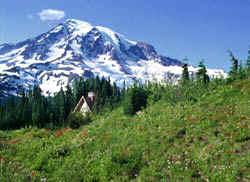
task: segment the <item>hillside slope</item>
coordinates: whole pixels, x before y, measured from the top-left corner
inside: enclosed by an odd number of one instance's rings
[[[133,117],[124,116],[121,108],[101,116],[96,116],[92,123],[77,130],[65,129],[54,131],[44,129],[28,128],[7,132],[1,131],[0,157],[1,169],[0,177],[1,181],[27,181],[31,179],[35,181],[159,181],[222,181],[231,182],[235,181],[246,182],[250,181],[250,79],[242,81],[236,81],[231,85],[221,86],[208,92],[199,98],[197,102],[193,103],[180,102],[173,105],[167,102],[164,98]]]

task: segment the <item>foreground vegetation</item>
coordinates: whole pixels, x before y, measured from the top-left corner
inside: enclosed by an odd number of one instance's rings
[[[230,84],[224,84],[214,89],[212,84],[205,89],[209,91],[199,95],[195,93],[196,88],[190,91],[196,99],[188,101],[183,97],[182,92],[166,93],[172,91],[166,87],[158,89],[167,92],[156,102],[152,101],[147,108],[139,112],[135,116],[124,115],[122,107],[116,109],[112,112],[101,115],[93,115],[91,123],[75,130],[68,128],[62,128],[57,130],[41,129],[30,127],[12,131],[0,131],[1,140],[0,147],[0,181],[104,181],[232,181],[250,181],[250,83],[250,78],[243,80],[237,80]]]
[[[167,85],[150,84],[146,86],[135,86],[127,91],[124,101],[113,110],[91,115],[81,119],[80,114],[71,115],[75,122],[68,125],[75,129],[68,127],[63,128],[49,127],[41,128],[27,125],[22,129],[0,131],[0,180],[4,182],[41,181],[45,182],[64,181],[146,181],[211,181],[246,182],[250,181],[250,66],[240,71],[234,67],[228,79],[207,80],[205,67],[201,64],[202,69],[199,73],[200,80],[192,81],[186,76],[180,84],[175,86]],[[137,102],[138,96],[144,102]],[[79,127],[81,121],[85,122]]]

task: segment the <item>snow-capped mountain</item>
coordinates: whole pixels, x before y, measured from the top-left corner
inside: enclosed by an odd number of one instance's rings
[[[73,19],[69,19],[55,27],[49,31],[34,38],[23,41],[16,44],[4,44],[0,45],[0,74],[1,86],[6,90],[15,92],[18,88],[22,87],[29,88],[35,84],[39,84],[44,93],[53,93],[59,91],[61,87],[65,87],[68,83],[81,76],[87,78],[97,75],[107,77],[121,86],[125,79],[127,83],[131,83],[135,80],[157,80],[178,79],[182,72],[182,62],[171,58],[162,56],[157,53],[153,46],[143,42],[137,42],[128,40],[122,35],[104,27],[98,26],[93,26],[89,23]],[[212,70],[208,69],[209,76],[226,75],[222,70]],[[191,75],[198,68],[189,67]]]

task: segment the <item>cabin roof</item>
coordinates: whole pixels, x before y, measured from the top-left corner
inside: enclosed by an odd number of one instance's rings
[[[89,103],[87,101],[84,96],[82,96],[75,108],[73,112],[81,112],[86,113],[87,112],[91,112],[91,110],[89,106]]]

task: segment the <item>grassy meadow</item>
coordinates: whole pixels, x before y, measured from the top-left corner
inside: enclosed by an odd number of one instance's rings
[[[116,182],[135,181],[157,182],[172,181],[233,182],[250,182],[250,79],[237,80],[229,84],[214,84],[199,89],[190,87],[186,90],[176,89],[168,87],[152,88],[152,93],[147,107],[133,116],[124,115],[122,106],[118,107],[112,111],[108,111],[98,115],[91,115],[92,122],[77,129],[64,128],[50,129],[31,127],[26,127],[18,130],[0,131],[0,182],[39,181],[48,182],[67,182],[71,181],[76,182],[118,181]],[[189,99],[183,99],[185,94],[190,94]],[[160,88],[162,96],[156,96]]]

